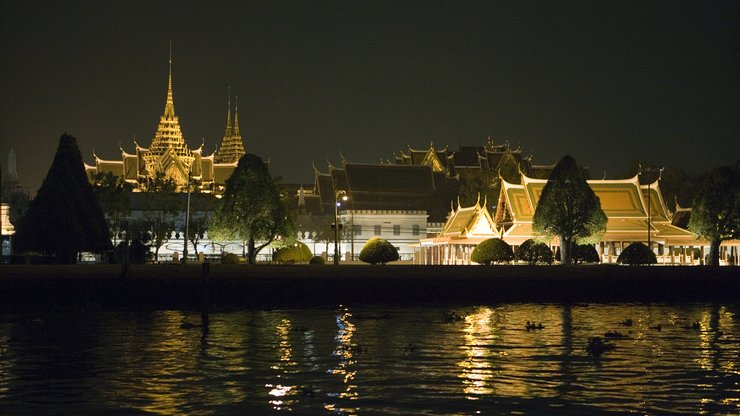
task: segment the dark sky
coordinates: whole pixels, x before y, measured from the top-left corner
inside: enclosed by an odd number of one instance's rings
[[[175,108],[189,146],[195,147],[204,140],[209,154],[224,136],[227,85],[239,95],[240,120],[246,148],[272,161],[272,172],[289,182],[312,181],[312,163],[325,170],[327,157],[337,163],[340,150],[350,161],[376,162],[408,147],[479,145],[490,135],[499,143],[507,140],[534,155],[534,163],[549,164],[570,153],[597,177],[605,170],[610,177],[622,176],[630,159],[641,158],[696,173],[740,158],[740,1],[635,1],[500,2],[304,1],[175,2],[163,1],[73,2],[3,1],[2,5],[0,152],[3,167],[11,145],[17,152],[20,178],[35,192],[47,171],[62,131],[77,136],[84,158],[91,164],[93,150],[102,158],[119,158],[119,143],[131,153],[135,136],[143,147],[150,144],[166,99],[168,44],[172,38]]]

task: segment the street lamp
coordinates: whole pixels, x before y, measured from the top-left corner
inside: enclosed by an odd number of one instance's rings
[[[338,221],[338,209],[341,203],[348,200],[349,196],[347,195],[346,191],[342,190],[337,190],[335,193],[335,202],[334,223],[331,225],[334,230],[334,254],[333,263],[338,266],[339,262],[339,246],[338,242],[339,236],[339,230],[341,226]]]
[[[648,199],[647,214],[648,218],[647,225],[647,244],[648,248],[652,250],[651,245],[651,187],[650,189],[651,183],[650,178],[648,178]],[[664,168],[643,167],[639,164],[638,175],[651,174],[658,174],[658,181],[661,178]]]
[[[186,211],[185,232],[184,239],[183,258],[182,263],[185,264],[187,263],[188,253],[188,247],[189,225],[190,204],[191,196],[191,177],[192,169],[190,168],[188,169],[187,190],[187,204]]]

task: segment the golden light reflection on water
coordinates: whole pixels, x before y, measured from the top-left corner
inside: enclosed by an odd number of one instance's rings
[[[490,363],[488,359],[490,355],[487,345],[492,332],[490,324],[490,318],[493,311],[489,308],[481,308],[476,311],[464,317],[465,324],[462,329],[464,342],[461,346],[465,353],[465,359],[457,363],[462,370],[459,376],[463,381],[465,394],[470,395],[480,395],[489,394],[493,392],[488,383],[493,376]],[[473,396],[469,396],[470,400],[478,398]]]
[[[78,407],[69,414],[103,414],[107,408],[137,413],[184,414],[431,414],[428,409],[442,410],[438,414],[474,414],[474,410],[504,407],[507,414],[529,405],[524,414],[549,414],[555,405],[591,406],[595,413],[607,409],[620,413],[739,414],[740,390],[737,364],[740,351],[740,328],[737,305],[569,305],[505,304],[492,306],[458,307],[451,316],[442,308],[394,308],[372,307],[332,310],[237,311],[213,314],[209,338],[201,342],[200,329],[183,327],[182,322],[200,323],[196,314],[177,311],[117,313],[104,311],[91,325],[79,324],[75,343],[69,344],[69,321],[80,315],[49,321],[39,330],[24,319],[0,324],[0,414],[12,414],[4,404],[27,406],[28,390],[39,398],[35,414],[51,414],[40,401],[68,400]],[[606,331],[620,331],[627,337],[608,341],[618,346],[598,360],[588,356],[584,349],[589,336],[603,336]],[[541,330],[526,331],[527,320],[544,323]],[[52,395],[44,376],[56,371]],[[630,326],[619,323],[628,317],[635,322]],[[701,330],[691,329],[692,322],[699,321]],[[65,366],[50,365],[53,360],[66,362]],[[28,366],[36,358],[36,367]]]
[[[199,346],[184,336],[181,326],[186,317],[182,311],[161,311],[155,315],[150,326],[151,330],[140,354],[128,354],[129,359],[136,362],[123,363],[121,367],[121,378],[116,378],[126,387],[114,390],[117,396],[115,402],[132,403],[134,408],[149,413],[166,415],[188,403],[191,398],[185,395],[174,380],[182,382],[196,382],[196,378],[180,376],[186,369],[195,367]],[[142,360],[147,372],[133,371],[142,367]],[[141,386],[135,390],[130,389],[132,382]],[[140,340],[129,340],[133,343],[140,345]]]
[[[277,363],[271,366],[271,369],[277,371],[276,377],[279,382],[283,383],[287,374],[294,373],[297,363],[293,361],[293,348],[290,340],[290,336],[292,325],[289,319],[283,318],[275,328],[275,331],[279,357]],[[294,402],[290,398],[291,392],[297,391],[296,386],[292,385],[285,385],[277,383],[269,383],[264,386],[268,389],[269,403],[274,410],[282,410],[291,411],[291,406]]]
[[[8,391],[8,383],[11,378],[11,370],[13,366],[13,361],[9,357],[9,336],[0,335],[0,399],[3,399]]]
[[[359,347],[353,343],[353,336],[358,328],[349,320],[352,316],[348,309],[344,308],[339,311],[336,317],[337,332],[335,338],[335,347],[332,353],[333,356],[339,357],[339,361],[335,367],[328,372],[331,374],[341,376],[343,390],[336,393],[329,394],[330,397],[334,397],[341,399],[356,400],[359,396],[354,383],[356,372],[353,367],[356,362],[354,358],[354,351]],[[341,407],[334,403],[327,403],[323,406],[327,411],[336,412],[344,414],[355,414],[357,409]]]
[[[732,337],[727,341],[732,342],[739,343],[740,339],[733,337],[733,330],[735,324],[735,314],[727,309],[726,307],[722,306],[719,313],[719,331],[721,331],[729,337]],[[720,367],[722,371],[740,376],[740,368],[738,368],[738,364],[740,361],[740,355],[739,353],[736,360],[722,360]],[[740,396],[734,401],[740,403]]]

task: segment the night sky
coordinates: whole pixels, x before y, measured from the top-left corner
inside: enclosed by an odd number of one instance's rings
[[[16,150],[21,181],[35,193],[48,169],[60,135],[65,131],[78,138],[84,159],[91,164],[93,151],[103,158],[120,158],[119,145],[133,153],[135,136],[142,147],[150,144],[166,99],[168,47],[172,39],[175,108],[189,146],[196,147],[204,140],[207,154],[220,143],[225,128],[227,85],[238,95],[241,130],[247,150],[271,160],[271,172],[289,182],[312,182],[312,162],[325,171],[327,159],[338,164],[340,151],[349,161],[376,162],[410,147],[482,145],[488,136],[520,146],[540,164],[550,164],[569,153],[598,176],[621,177],[631,159],[640,158],[697,173],[718,165],[734,163],[740,154],[740,1],[533,2],[408,2],[392,1],[134,2],[2,1],[2,55],[0,59],[0,161],[5,168],[10,147]]]

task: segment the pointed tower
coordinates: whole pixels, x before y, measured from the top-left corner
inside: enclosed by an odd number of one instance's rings
[[[227,118],[225,132],[223,139],[223,141],[227,140],[227,138],[231,137],[232,133],[232,125],[230,109],[230,87],[228,88],[227,107]]]
[[[188,172],[193,162],[194,158],[192,151],[187,147],[181,131],[178,118],[175,114],[174,106],[172,80],[172,55],[170,42],[168,89],[164,113],[161,117],[151,145],[143,154],[146,166],[147,175],[153,176],[156,172],[164,172],[166,177],[174,179],[179,184],[187,183]]]
[[[235,163],[246,153],[243,144],[242,138],[240,132],[238,118],[238,95],[236,99],[233,125],[230,125],[230,93],[229,95],[229,104],[227,112],[227,128],[221,145],[215,157],[215,163]]]

